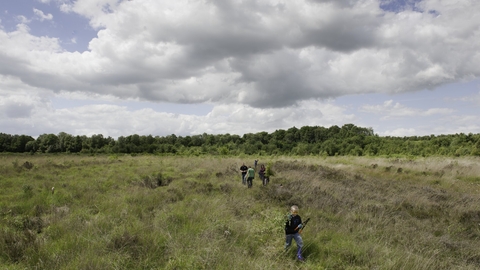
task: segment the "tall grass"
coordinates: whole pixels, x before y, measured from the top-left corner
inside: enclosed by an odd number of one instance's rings
[[[266,164],[271,175],[269,185],[262,186],[257,175],[252,190],[242,185],[239,170],[241,163],[253,164],[254,157],[228,157],[206,156],[199,157],[38,155],[1,155],[0,163],[0,267],[6,269],[478,269],[480,265],[480,249],[478,242],[480,235],[479,184],[480,166],[476,158],[378,158],[356,157],[262,157],[258,164]],[[295,249],[284,252],[283,218],[292,203],[300,206],[300,216],[312,218],[303,232],[305,263],[295,262]]]

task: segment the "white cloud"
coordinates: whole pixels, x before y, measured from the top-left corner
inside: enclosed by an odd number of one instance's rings
[[[410,108],[405,106],[398,102],[394,103],[393,100],[387,100],[381,105],[363,105],[360,110],[364,112],[372,113],[380,115],[382,120],[386,120],[402,118],[411,117],[418,117],[438,115],[446,115],[451,114],[455,110],[447,108],[432,108],[426,109]]]
[[[453,113],[454,111],[453,109],[445,108],[432,108],[428,109],[423,112],[422,111],[422,115],[426,116],[439,115],[447,115]]]
[[[414,136],[418,133],[417,132],[415,129],[411,128],[407,129],[403,128],[399,128],[391,131],[387,131],[382,134],[382,136],[402,137]]]
[[[22,15],[20,15],[16,17],[17,21],[21,22],[20,23],[19,27],[21,25],[25,25],[31,22],[31,20],[30,20],[26,17]]]
[[[480,105],[480,92],[473,94],[469,96],[455,98],[451,98],[446,101],[459,101],[468,103],[472,103],[478,105]]]
[[[65,98],[73,100],[84,100],[86,105],[76,105],[58,108],[50,101],[51,95],[47,92],[37,91],[41,96],[31,95],[37,89],[29,88],[17,80],[4,77],[1,85],[10,85],[10,97],[2,100],[0,114],[0,125],[5,128],[2,132],[11,133],[31,134],[35,136],[45,133],[54,133],[65,132],[76,135],[86,135],[101,134],[108,136],[116,137],[134,134],[146,135],[150,134],[164,136],[171,134],[184,135],[194,135],[206,132],[210,134],[241,134],[262,131],[272,132],[278,129],[287,129],[293,126],[318,125],[330,126],[340,122],[351,122],[353,115],[347,114],[343,108],[329,102],[306,101],[297,106],[280,108],[264,109],[254,108],[241,104],[220,105],[214,106],[211,112],[202,116],[183,113],[173,113],[159,112],[151,108],[139,109],[134,109],[121,105],[122,101],[113,97],[107,98],[97,95],[91,96],[79,94],[61,94]],[[17,107],[6,107],[2,104],[17,104]],[[13,130],[13,120],[19,125]],[[89,101],[95,101],[96,104],[88,105]],[[25,88],[21,91],[15,90]]]
[[[434,0],[424,0],[416,3],[416,9],[406,7],[395,12],[381,10],[379,1],[338,1],[286,0],[258,1],[249,0],[215,1],[179,0],[171,1],[137,0],[132,1],[102,0],[53,1],[39,0],[43,4],[58,5],[62,12],[84,16],[99,33],[89,44],[89,50],[82,53],[64,51],[58,37],[38,36],[31,35],[27,17],[21,17],[17,30],[10,32],[0,28],[0,75],[23,82],[21,88],[48,91],[53,95],[93,95],[104,101],[111,99],[190,104],[199,103],[211,104],[214,108],[207,116],[173,115],[147,110],[136,110],[132,114],[153,121],[150,115],[164,119],[163,130],[189,132],[211,131],[236,133],[246,130],[272,130],[293,125],[328,125],[359,120],[359,113],[374,115],[382,120],[437,117],[455,113],[453,108],[437,106],[417,108],[392,99],[381,105],[363,105],[358,113],[332,101],[339,97],[374,93],[389,94],[409,93],[448,84],[480,78],[480,21],[474,19],[480,9],[480,2],[464,0],[455,2]],[[93,127],[104,129],[85,111],[95,111],[100,123],[116,110],[128,121],[115,122],[108,128],[114,136],[136,130],[144,132],[161,129],[130,118],[125,107],[106,104],[87,107],[81,106],[61,111],[34,104],[28,114],[43,119],[42,113],[50,114],[48,119],[72,117],[76,126],[91,122]],[[53,15],[34,8],[37,20],[53,20]],[[420,132],[419,128],[392,127],[390,133]],[[237,127],[236,121],[246,124],[250,114],[259,118],[260,122]],[[10,115],[15,117],[15,103],[11,100]]]
[[[53,15],[51,14],[44,14],[44,12],[40,10],[34,8],[33,11],[37,20],[42,21],[46,20],[51,21],[53,19]]]
[[[361,2],[347,8],[328,2],[315,2],[303,0],[266,2],[259,3],[251,1],[208,2],[180,0],[176,1],[160,1],[142,0],[118,2],[114,0],[81,0],[69,3],[72,11],[89,17],[93,26],[105,28],[90,43],[90,52],[75,54],[54,50],[40,57],[31,57],[36,53],[28,50],[21,59],[29,63],[42,76],[62,78],[53,87],[57,91],[84,91],[151,100],[174,102],[203,102],[208,101],[224,103],[238,102],[261,108],[289,106],[302,100],[337,97],[348,94],[377,92],[396,93],[432,88],[439,85],[480,75],[480,67],[474,63],[480,60],[479,45],[480,34],[473,29],[467,30],[455,27],[466,20],[461,16],[455,16],[458,8],[452,8],[442,2],[436,3],[435,8],[442,16],[435,17],[428,13],[406,11],[396,14],[383,12],[375,1]],[[42,81],[30,79],[29,84],[47,87]],[[37,10],[43,19],[49,17]],[[472,8],[463,7],[470,13]],[[480,26],[468,21],[469,25]]]

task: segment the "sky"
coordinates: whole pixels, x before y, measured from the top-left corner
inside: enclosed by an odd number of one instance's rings
[[[348,123],[371,129],[380,136],[414,136],[480,133],[480,0],[142,0],[0,0],[0,133],[37,136],[44,134],[99,135],[115,138],[136,134],[158,136],[187,136],[203,134],[245,134],[307,126],[340,127]]]

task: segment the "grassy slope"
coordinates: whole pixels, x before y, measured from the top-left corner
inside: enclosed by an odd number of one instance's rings
[[[477,242],[480,235],[479,186],[480,166],[477,159],[466,158],[458,159],[437,158],[419,159],[342,158],[280,157],[261,157],[259,164],[268,164],[275,173],[267,187],[262,187],[257,177],[251,190],[242,185],[238,169],[242,163],[253,163],[254,158],[122,156],[36,156],[8,155],[0,157],[0,266],[9,269],[283,269],[478,269],[480,265],[480,249]],[[291,204],[299,204],[301,217],[312,219],[303,233],[307,262],[303,264],[294,260],[294,250],[283,253],[283,218]],[[27,170],[27,161],[34,165]]]

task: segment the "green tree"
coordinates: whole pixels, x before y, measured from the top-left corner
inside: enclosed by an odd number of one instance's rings
[[[32,153],[34,153],[38,151],[38,145],[36,141],[37,140],[32,140],[34,141],[30,141],[26,144],[25,149],[25,151]]]
[[[335,140],[336,139],[329,139],[323,143],[322,146],[322,150],[326,152],[328,156],[333,156],[337,155],[340,149],[339,146]]]
[[[33,137],[24,135],[14,135],[12,138],[10,150],[12,152],[22,153],[26,151],[26,144],[31,141],[34,141],[35,139]]]
[[[37,138],[38,150],[42,152],[43,153],[51,153],[58,152],[60,151],[59,146],[59,141],[58,137],[54,134],[42,134]]]

